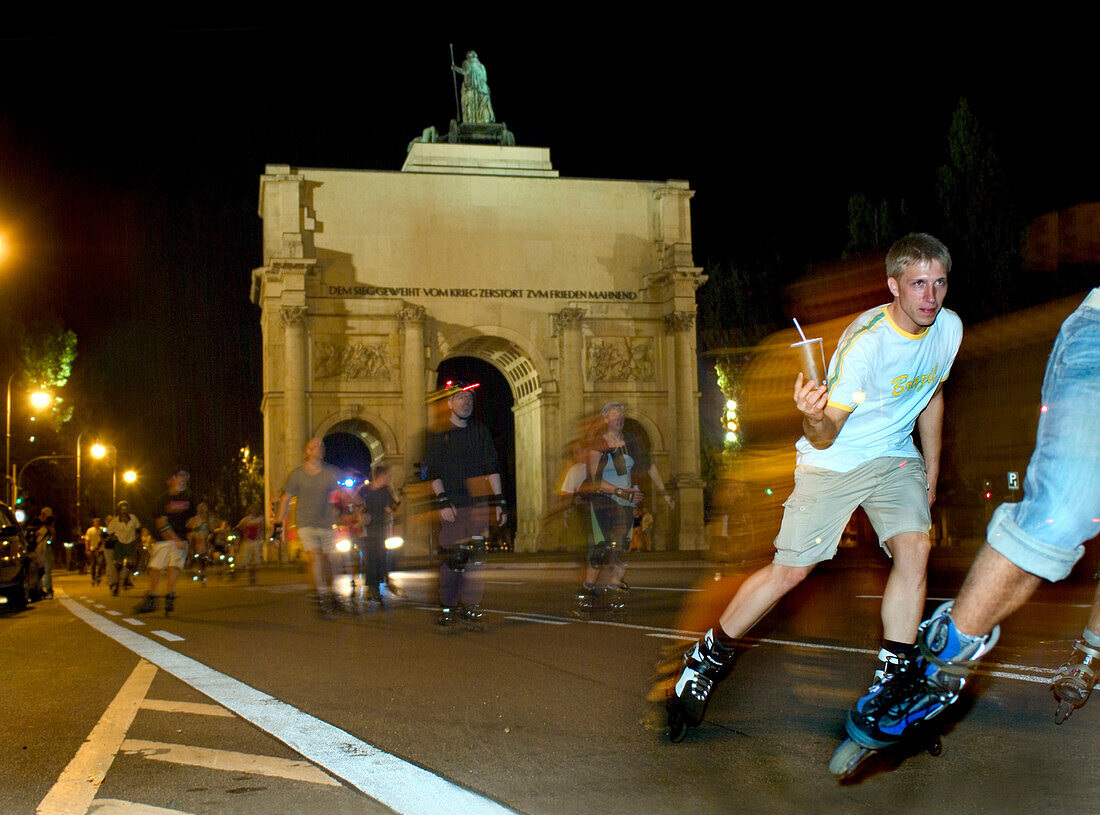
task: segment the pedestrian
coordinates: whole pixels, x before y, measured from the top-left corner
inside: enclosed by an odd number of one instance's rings
[[[1003,503],[996,509],[986,530],[986,537],[954,602],[944,603],[920,629],[920,654],[896,680],[874,688],[856,703],[847,718],[847,733],[859,745],[874,749],[899,741],[913,725],[931,718],[955,701],[973,664],[997,642],[999,623],[1022,606],[1043,582],[1065,579],[1085,551],[1084,544],[1100,532],[1100,392],[1100,287],[1093,289],[1062,325],[1045,369],[1036,444],[1026,472],[1023,499],[1017,503]],[[1060,722],[1087,699],[1100,667],[1100,589],[1087,626],[1056,677],[1053,689],[1060,704],[1055,716]]]
[[[132,586],[131,576],[138,570],[139,558],[139,537],[142,527],[136,515],[131,514],[128,502],[124,500],[118,503],[116,516],[110,520],[106,528],[106,535],[112,542],[112,550],[108,553],[109,569],[109,584],[112,595],[118,595],[120,587],[128,588]]]
[[[161,572],[165,572],[166,581],[165,585],[164,608],[166,614],[173,612],[176,596],[175,589],[179,572],[184,567],[188,549],[188,535],[195,523],[197,505],[193,495],[188,488],[189,474],[182,469],[177,469],[167,480],[168,491],[160,496],[156,503],[154,527],[156,531],[156,541],[153,545],[149,563],[149,590],[144,600],[134,611],[139,614],[150,613],[156,610]]]
[[[802,416],[803,436],[798,440],[794,490],[786,502],[773,562],[746,579],[717,621],[685,655],[682,669],[676,677],[669,700],[670,735],[675,741],[702,719],[714,683],[734,660],[736,643],[819,563],[833,558],[845,526],[856,507],[862,505],[892,565],[881,604],[883,640],[873,687],[891,675],[912,655],[925,600],[931,505],[934,501],[939,470],[944,404],[942,385],[950,371],[962,338],[962,323],[956,314],[942,307],[952,260],[946,246],[929,234],[911,234],[894,243],[886,255],[887,286],[893,298],[889,304],[862,313],[843,332],[823,383],[796,376],[793,399]],[[915,426],[921,440],[919,453],[911,435]]]
[[[298,536],[309,559],[318,609],[323,618],[328,618],[340,607],[333,588],[336,549],[332,525],[335,519],[336,506],[334,502],[339,490],[338,471],[323,461],[324,445],[320,438],[311,438],[304,447],[304,463],[292,471],[287,478],[276,516],[277,522],[283,526],[281,532],[284,545],[287,539],[287,528],[284,522],[288,513],[291,498],[297,498],[295,514]]]
[[[235,568],[247,569],[250,585],[255,585],[257,581],[257,570],[260,559],[260,553],[265,523],[265,519],[260,512],[260,505],[257,501],[247,507],[245,516],[239,521],[235,528],[241,533],[235,564]]]
[[[392,489],[389,464],[379,463],[372,467],[370,480],[361,486],[358,492],[362,510],[362,525],[365,560],[365,584],[368,590],[368,598],[377,603],[380,608],[384,607],[380,586],[388,580],[385,542],[398,501]]]
[[[637,485],[640,475],[647,474],[671,510],[673,503],[665,491],[663,480],[639,440],[625,429],[626,409],[622,403],[613,401],[605,404],[601,410],[604,427],[590,440],[587,454],[588,476],[591,486],[588,492],[589,516],[592,534],[588,565],[578,597],[579,610],[583,613],[603,607],[618,611],[624,607],[627,588],[625,581],[626,557],[631,545],[635,511],[644,499],[644,493]]]
[[[453,631],[456,617],[469,627],[480,628],[484,624],[480,604],[484,593],[477,554],[486,537],[489,523],[502,524],[506,518],[498,458],[490,433],[485,426],[472,421],[476,384],[453,383],[447,403],[449,414],[437,430],[429,432],[426,445],[425,472],[437,505],[440,520],[439,545],[443,561],[440,567],[440,611],[438,622],[445,632]]]
[[[35,563],[35,567],[39,573],[41,590],[44,597],[53,597],[52,580],[52,546],[55,536],[55,521],[52,509],[48,506],[41,509],[36,521],[31,527],[32,533],[31,540]]]
[[[84,575],[86,562],[93,564],[92,584],[96,585],[97,570],[95,566],[96,553],[100,550],[103,544],[103,526],[100,517],[94,517],[91,525],[85,532],[82,539],[83,543],[84,558],[80,561],[79,573]]]

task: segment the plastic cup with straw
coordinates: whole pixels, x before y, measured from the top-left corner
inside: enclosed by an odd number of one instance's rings
[[[797,319],[793,317],[793,322],[801,338],[800,342],[793,343],[791,347],[798,350],[800,362],[804,383],[812,381],[819,387],[824,383],[824,374],[826,370],[824,359],[822,338],[807,338]]]

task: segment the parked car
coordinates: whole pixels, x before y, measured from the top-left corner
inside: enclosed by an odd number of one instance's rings
[[[23,608],[33,599],[38,599],[41,593],[37,568],[32,556],[28,551],[23,529],[10,508],[0,501],[0,608]]]

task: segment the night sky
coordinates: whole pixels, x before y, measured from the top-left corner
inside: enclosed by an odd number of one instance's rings
[[[495,111],[523,145],[547,146],[561,176],[690,181],[692,188],[696,264],[750,257],[774,258],[781,277],[791,279],[811,261],[836,258],[847,242],[846,200],[854,191],[929,207],[952,113],[962,95],[994,137],[1024,215],[1100,198],[1091,45],[1035,25],[986,41],[985,25],[947,37],[926,21],[872,36],[845,36],[805,22],[806,35],[748,22],[721,32],[701,20],[679,31],[653,25],[550,38],[462,31],[410,38],[358,25],[252,29],[0,35],[0,60],[6,80],[0,95],[0,226],[15,242],[14,256],[0,268],[0,318],[58,316],[79,335],[79,355],[69,390],[79,407],[76,425],[109,439],[159,484],[168,465],[181,461],[201,486],[246,443],[259,450],[261,367],[258,309],[248,301],[251,270],[261,265],[258,178],[267,164],[397,171],[409,142],[430,124],[443,131],[456,112],[447,43],[459,57],[473,47],[487,68]],[[11,370],[13,348],[0,348],[0,374]]]

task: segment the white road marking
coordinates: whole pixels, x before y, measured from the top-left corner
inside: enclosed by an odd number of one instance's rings
[[[133,739],[127,739],[121,743],[120,751],[129,754],[138,754],[147,759],[189,766],[195,766],[229,772],[236,772],[267,776],[322,785],[342,787],[341,783],[307,761],[278,758],[217,749]]]
[[[553,625],[569,625],[570,621],[550,619],[530,616],[510,615],[505,617],[505,619],[519,621],[532,622]]]
[[[1009,665],[998,663],[989,663],[987,667],[977,666],[973,672],[998,677],[1036,683],[1050,683],[1048,677],[1031,674],[1010,673],[993,669],[997,668],[1011,668],[1043,674],[1053,674],[1054,670],[1038,667]],[[742,639],[741,642],[750,645],[769,644],[820,650],[873,655],[877,655],[878,650],[856,648],[826,644],[779,640],[767,638],[758,639]],[[684,632],[680,633],[649,633],[649,637],[672,639],[688,642],[700,638],[704,632],[691,634]]]
[[[123,618],[123,622],[133,625],[138,626],[144,626],[145,622],[137,618],[131,617],[127,618]]]
[[[1092,608],[1091,604],[1083,603],[1068,603],[1046,602],[1033,601],[1027,605],[1053,606],[1072,608]],[[952,601],[956,598],[942,597],[927,597],[925,600],[939,602],[947,602]],[[854,595],[858,599],[882,599],[882,595]]]
[[[88,815],[191,815],[191,813],[143,804],[114,799],[95,799],[88,811]]]
[[[120,616],[124,613],[123,612],[116,610],[108,610],[107,613],[108,614],[112,616]]]
[[[96,603],[95,602],[94,607],[98,609],[105,609],[106,607],[104,604]]]
[[[174,713],[182,713],[220,717],[234,718],[234,714],[219,705],[168,700],[153,699],[145,698],[140,705],[141,709],[152,710]]]
[[[163,669],[271,735],[325,770],[399,813],[423,815],[447,815],[458,812],[468,815],[499,815],[513,812],[504,806],[379,749],[280,700],[276,699],[133,631],[123,627],[71,600],[59,591],[60,604],[92,627]]]
[[[155,666],[142,658],[57,781],[42,800],[36,810],[37,815],[81,815],[87,811],[115,756],[157,671]],[[120,630],[126,630],[83,608],[57,592],[62,603],[70,610],[79,609],[80,614],[93,616]]]
[[[175,642],[184,641],[185,638],[164,630],[152,630],[150,633],[163,639],[170,642]]]

